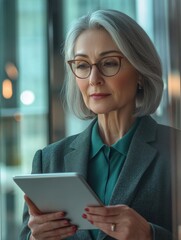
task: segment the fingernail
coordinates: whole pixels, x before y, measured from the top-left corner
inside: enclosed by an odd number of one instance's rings
[[[77,231],[77,227],[76,226],[72,226],[72,229],[75,233]]]
[[[68,225],[69,223],[70,222],[66,220],[64,223],[64,225]]]
[[[87,217],[87,215],[86,214],[82,214],[82,218],[86,219]]]
[[[64,217],[65,216],[65,212],[61,212],[60,215],[60,216]]]
[[[83,209],[87,212],[89,212],[89,208],[87,208]]]

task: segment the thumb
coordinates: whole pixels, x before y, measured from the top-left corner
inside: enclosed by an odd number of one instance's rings
[[[24,198],[28,206],[29,210],[29,214],[34,216],[39,215],[43,214],[42,213],[30,199],[27,195],[24,195]]]

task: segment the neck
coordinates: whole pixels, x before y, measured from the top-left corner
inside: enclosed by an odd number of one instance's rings
[[[104,143],[110,146],[111,145],[113,144],[121,138],[127,133],[134,122],[136,118],[131,115],[128,116],[128,115],[121,116],[120,114],[116,112],[113,112],[108,114],[102,114],[98,116],[98,120],[99,128],[100,135]]]

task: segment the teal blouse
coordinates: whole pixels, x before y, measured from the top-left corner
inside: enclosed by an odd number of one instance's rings
[[[139,119],[137,119],[128,132],[124,136],[111,146],[104,144],[99,134],[98,127],[98,122],[95,123],[92,130],[91,143],[91,147],[90,158],[88,168],[88,180],[89,184],[100,199],[104,205],[109,205],[110,200],[119,175],[123,166],[124,162],[126,158],[131,141],[139,122]],[[95,240],[97,235],[98,230],[92,230],[91,233]]]

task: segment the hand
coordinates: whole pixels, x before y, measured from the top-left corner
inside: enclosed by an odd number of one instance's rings
[[[125,240],[151,240],[152,238],[152,234],[151,227],[147,221],[140,215],[137,212],[125,205],[114,205],[116,206],[93,207],[89,207],[85,209],[86,213],[83,214],[82,217],[85,218],[100,229],[110,236],[116,239]]]
[[[77,228],[76,226],[71,224],[65,217],[65,213],[63,212],[49,213],[45,214],[40,211],[29,198],[25,195],[24,197],[29,209],[30,218],[29,219],[28,225],[31,230],[31,233],[30,240],[44,240],[42,239],[51,240],[58,240],[63,239],[76,233]]]

